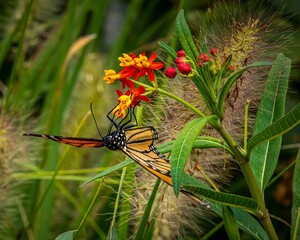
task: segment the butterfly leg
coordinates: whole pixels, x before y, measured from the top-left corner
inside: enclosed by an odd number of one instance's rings
[[[129,114],[130,118],[130,119],[122,125],[121,124],[121,128],[124,128],[125,129],[134,127],[138,125],[138,123],[135,113],[136,106],[140,103],[140,101],[138,102],[134,105],[134,107],[129,109],[127,114],[126,117],[129,113],[130,115]],[[127,124],[131,123],[132,121],[133,120],[134,120],[133,124],[127,126]]]
[[[110,115],[113,111],[118,105],[117,105],[113,108],[112,108],[106,116],[110,121],[111,123],[108,130],[107,135],[111,133],[112,127],[115,126],[117,130],[118,129],[120,128],[120,125],[116,122],[115,115],[112,116],[114,117],[110,117]]]

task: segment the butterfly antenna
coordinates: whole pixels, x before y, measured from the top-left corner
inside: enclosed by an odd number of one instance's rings
[[[96,120],[94,114],[92,107],[92,103],[90,103],[90,110],[92,114],[93,119],[96,126],[98,132],[101,138],[103,139],[103,138],[100,131]]]

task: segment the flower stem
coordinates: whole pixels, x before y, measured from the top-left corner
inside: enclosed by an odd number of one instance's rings
[[[170,97],[181,103],[192,110],[193,111],[197,114],[202,117],[206,117],[206,115],[201,111],[188,102],[181,98],[167,91],[160,88],[156,88],[140,82],[136,81],[135,82],[136,84],[142,86],[144,86],[147,91],[154,92],[156,91],[160,93]]]
[[[188,102],[181,98],[169,92],[159,88],[157,88],[157,91],[163,94],[172,98],[181,103],[192,110],[193,111],[197,114],[202,117],[206,117],[206,115],[201,111],[197,108]]]

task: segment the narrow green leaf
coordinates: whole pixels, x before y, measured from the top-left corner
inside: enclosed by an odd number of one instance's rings
[[[272,63],[268,62],[258,62],[251,64],[243,68],[229,76],[229,77],[222,88],[222,89],[219,96],[218,105],[219,112],[223,115],[224,113],[224,104],[229,91],[232,86],[246,70],[251,68],[272,65]]]
[[[248,144],[248,152],[250,153],[253,148],[258,145],[267,141],[269,141],[279,136],[280,136],[289,131],[299,124],[300,124],[300,102],[299,104],[294,107],[294,108],[281,118],[255,135],[251,138],[249,139]]]
[[[256,219],[243,209],[233,208],[232,209],[232,210],[234,213],[238,223],[240,229],[252,236],[253,238],[261,240],[267,240],[269,239],[267,234],[261,225]]]
[[[180,189],[180,185],[182,176],[186,162],[190,154],[193,145],[197,137],[209,119],[209,117],[205,118],[200,118],[194,119],[187,124],[181,132],[175,141],[173,147],[171,154],[171,173],[174,191],[176,196],[178,196]]]
[[[181,9],[178,14],[176,20],[175,25],[175,29],[177,36],[178,40],[180,43],[183,49],[190,58],[196,63],[197,63],[197,58],[199,54],[199,53],[196,46],[188,25],[185,19],[184,15],[184,11],[185,10]]]
[[[239,208],[247,209],[251,211],[256,211],[258,207],[258,205],[256,201],[250,198],[245,197],[233,194],[225,193],[216,191],[211,189],[207,189],[200,187],[197,185],[189,184],[191,185],[183,185],[183,189],[187,190],[193,193],[197,196],[201,198],[205,198],[206,200],[210,200],[224,205],[231,206]]]
[[[204,184],[205,183],[200,182],[185,172],[182,177],[182,188],[189,191],[193,193],[201,198],[205,198],[205,200],[209,200],[215,202],[220,203],[224,205],[233,206],[239,208],[243,208],[247,209],[251,211],[256,211],[258,207],[258,205],[256,201],[250,198],[245,197],[233,194],[218,192],[210,188]]]
[[[76,230],[71,230],[66,232],[65,232],[56,237],[55,240],[73,240],[74,238],[74,234],[78,231]]]
[[[159,40],[158,44],[160,47],[161,48],[174,60],[177,58],[177,54],[176,52],[171,46],[164,42],[160,41]]]
[[[269,240],[269,239],[265,231],[259,222],[251,215],[244,209],[238,208],[232,208],[233,213],[234,212],[239,228],[249,235],[254,239],[261,240]],[[223,217],[222,206],[221,204],[210,202],[210,203],[212,207],[212,211],[216,214],[221,217]]]
[[[226,151],[230,153],[231,151],[223,140],[216,138],[204,136],[198,136],[195,141],[192,147],[194,149],[198,149],[217,148],[223,149]],[[175,141],[173,140],[174,141],[167,142],[157,146],[157,149],[163,154],[170,152],[171,152],[172,149]]]
[[[148,229],[147,225],[148,221],[155,198],[160,182],[161,182],[160,179],[157,179],[156,183],[153,189],[150,197],[145,210],[144,209],[144,213],[140,222],[139,225],[135,238],[136,240],[143,239]]]
[[[154,232],[155,222],[156,224],[155,218],[151,218],[153,219],[147,224],[149,225],[144,236],[143,240],[150,240],[154,239],[153,234],[154,236]]]
[[[284,115],[285,109],[286,91],[287,93],[289,75],[291,66],[291,60],[286,57],[282,54],[279,54],[276,59],[270,71],[256,117],[256,120],[253,133],[255,135],[273,123],[280,119]],[[277,138],[262,144],[253,149],[250,159],[250,164],[260,190],[263,191],[267,185],[276,167],[279,155],[281,143],[281,137],[277,137]]]
[[[237,222],[234,214],[231,208],[227,206],[223,205],[222,208],[223,213],[224,225],[227,235],[230,238],[228,239],[239,240],[240,238],[240,236]]]
[[[134,162],[132,159],[128,158],[127,158],[122,162],[120,163],[115,165],[108,169],[104,171],[103,171],[80,185],[80,187],[82,187],[95,180],[99,178],[101,178],[111,173],[119,170],[125,167]]]
[[[300,148],[299,150],[296,159],[296,163],[294,171],[293,182],[293,188],[292,186],[293,192],[293,196],[292,215],[292,220],[291,235],[293,240],[300,239],[300,192]]]

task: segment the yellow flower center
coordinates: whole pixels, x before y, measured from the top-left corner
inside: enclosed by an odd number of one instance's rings
[[[102,78],[108,83],[112,83],[116,80],[120,78],[120,74],[117,74],[114,70],[108,69],[110,70],[104,70],[105,76]]]
[[[118,105],[121,105],[125,107],[125,108],[129,108],[130,104],[132,103],[131,96],[125,95],[121,95],[118,100],[120,101],[120,104]]]
[[[129,108],[132,102],[131,96],[125,95],[121,95],[118,100],[120,101],[118,106],[112,111],[112,114],[115,114],[117,119],[118,118],[121,116],[123,119],[126,115],[127,109]]]
[[[151,67],[150,66],[149,60],[148,60],[147,56],[144,56],[140,54],[138,58],[135,58],[136,66],[142,68],[142,67],[147,68]]]
[[[135,63],[133,59],[132,59],[130,55],[126,54],[123,53],[123,57],[118,57],[118,59],[120,62],[120,64],[119,64],[121,67],[125,67],[134,66]]]

